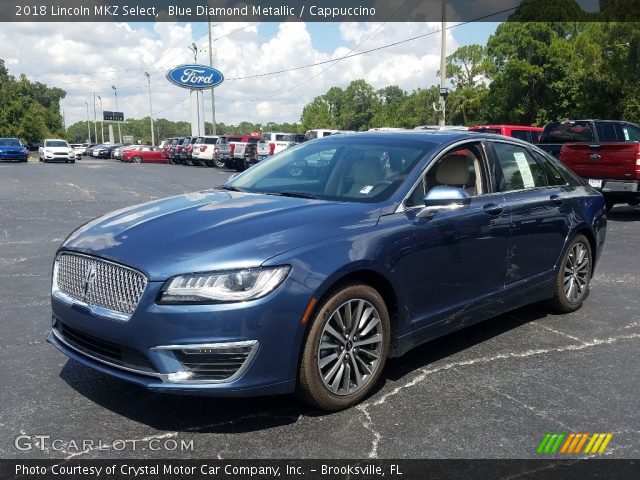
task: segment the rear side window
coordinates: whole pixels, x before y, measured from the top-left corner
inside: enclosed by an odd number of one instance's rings
[[[567,185],[567,181],[553,163],[543,155],[539,154],[540,153],[534,151],[533,153],[536,158],[541,165],[547,174],[548,184],[552,186],[556,186]]]
[[[635,142],[640,141],[640,129],[633,125],[629,124],[617,124],[618,135],[619,139],[618,141],[625,142]]]
[[[534,143],[538,143],[538,134],[535,132],[531,132],[527,130],[511,130],[511,136],[520,140],[524,140],[525,142]]]
[[[204,141],[205,144],[209,145],[213,145],[217,143],[218,139],[216,138],[205,138]]]
[[[589,122],[584,122],[579,121],[575,122],[555,122],[546,126],[541,139],[540,143],[558,143],[593,142],[595,137]]]
[[[548,185],[547,177],[543,169],[525,148],[515,145],[505,143],[495,142],[493,145],[501,168],[497,179],[498,187],[498,191],[503,192],[532,188],[543,187]]]
[[[624,141],[619,139],[616,132],[615,124],[608,122],[597,122],[598,135],[600,142],[613,142]]]

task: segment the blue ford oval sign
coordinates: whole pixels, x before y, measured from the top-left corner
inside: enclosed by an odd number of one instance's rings
[[[172,69],[166,74],[169,81],[180,87],[192,90],[209,89],[213,88],[224,82],[224,75],[218,70],[207,66],[194,64],[188,64],[179,66]]]

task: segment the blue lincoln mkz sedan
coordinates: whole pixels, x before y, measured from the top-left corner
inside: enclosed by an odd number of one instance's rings
[[[416,345],[532,302],[547,300],[551,308],[567,313],[581,307],[605,239],[606,216],[603,196],[537,147],[511,138],[479,133],[378,132],[332,136],[293,147],[247,170],[219,188],[179,196],[124,209],[89,222],[69,236],[56,254],[53,270],[51,343],[66,355],[101,372],[159,391],[220,396],[295,393],[318,408],[333,410],[347,407],[365,398],[379,378],[387,358],[400,356]]]

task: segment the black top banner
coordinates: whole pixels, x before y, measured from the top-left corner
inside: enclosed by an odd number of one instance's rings
[[[274,22],[293,21],[316,22],[425,22],[442,21],[444,8],[446,21],[453,22],[488,21],[492,22],[513,21],[561,21],[598,22],[602,21],[633,22],[640,21],[640,0],[3,0],[0,6],[0,22],[163,22],[167,21],[196,22]]]

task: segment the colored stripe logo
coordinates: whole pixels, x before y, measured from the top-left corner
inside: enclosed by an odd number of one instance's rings
[[[546,433],[537,449],[537,454],[603,454],[612,437],[612,433]]]

